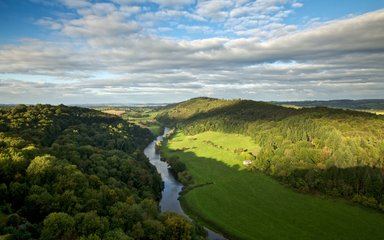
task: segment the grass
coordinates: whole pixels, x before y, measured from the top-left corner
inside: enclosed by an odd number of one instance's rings
[[[156,136],[160,135],[162,132],[162,128],[160,123],[156,121],[155,117],[158,113],[159,112],[155,109],[157,108],[146,107],[142,107],[136,108],[130,107],[123,116],[123,119],[128,120],[128,121],[136,124],[142,127],[147,128]]]
[[[158,136],[161,135],[163,129],[164,128],[159,125],[151,125],[147,127],[153,134],[154,136]]]
[[[112,110],[107,110],[101,111],[108,114],[110,114],[120,116],[122,116],[125,112],[124,110],[120,110],[110,109]]]
[[[372,113],[378,115],[384,115],[384,110],[363,110],[363,111]]]
[[[304,107],[300,106],[287,104],[281,104],[280,106],[288,108],[298,109],[302,109]]]
[[[130,122],[138,125],[144,128],[148,128],[156,137],[162,133],[162,128],[160,123],[156,121],[155,117],[157,116],[158,112],[157,107],[106,107],[104,108],[94,108],[97,110],[102,111],[102,112],[119,116],[126,120]]]
[[[207,132],[193,136],[186,136],[179,132],[163,146],[163,152],[165,156],[178,155],[185,164],[196,185],[213,182],[214,183],[195,188],[185,193],[181,198],[183,208],[195,219],[233,239],[349,239],[379,239],[384,237],[384,214],[338,199],[333,199],[298,193],[282,185],[275,180],[259,172],[249,171],[243,166],[238,154],[234,153],[235,148],[257,148],[256,144],[248,137],[235,134],[228,134],[213,132]]]

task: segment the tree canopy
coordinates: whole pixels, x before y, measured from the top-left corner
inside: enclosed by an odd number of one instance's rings
[[[166,234],[174,228],[174,224],[170,224],[160,211],[158,202],[163,186],[162,179],[143,153],[143,149],[154,138],[150,131],[128,122],[119,117],[88,109],[75,107],[43,105],[32,106],[20,105],[13,108],[0,108],[0,235],[10,236],[15,239],[164,239],[168,239]],[[196,240],[197,235],[189,229],[194,229],[194,225],[186,220],[186,234]]]

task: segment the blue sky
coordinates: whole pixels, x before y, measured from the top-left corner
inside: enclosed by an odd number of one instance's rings
[[[51,1],[27,0],[3,0],[0,4],[1,15],[0,22],[1,33],[0,38],[1,43],[11,43],[16,41],[21,38],[26,38],[52,39],[47,30],[36,24],[37,21],[48,17],[53,18],[57,18],[62,14],[77,14],[73,9],[67,8],[63,4],[59,4],[60,1]],[[296,10],[284,19],[284,23],[299,25],[305,25],[309,19],[313,19],[318,18],[323,21],[341,18],[351,15],[357,15],[376,10],[384,7],[384,0],[344,0],[338,1],[336,7],[334,1],[328,0],[323,1],[299,1],[303,5],[295,9]],[[157,26],[166,28],[167,26],[174,29],[160,34],[163,36],[167,36],[179,38],[198,39],[204,37],[215,37],[214,33],[194,32],[187,32],[181,29],[176,29],[172,21],[166,20],[156,22]],[[213,22],[197,21],[186,18],[180,18],[175,22],[196,26],[209,26],[213,28],[222,30],[226,28],[222,23]],[[136,3],[132,3],[132,5],[151,9],[148,11],[154,13],[162,10],[164,6],[151,2],[137,1]],[[191,3],[176,8],[185,10],[183,11],[193,12],[197,2],[195,1],[190,1]],[[226,37],[236,37],[228,33]],[[109,1],[92,1],[95,2],[111,2]],[[285,6],[289,6],[289,0]],[[171,5],[168,9],[174,9]]]
[[[246,98],[258,100],[274,101],[353,98],[382,98],[384,87],[384,0],[316,1],[292,0],[115,0],[107,1],[81,0],[1,0],[0,5],[0,103],[113,103],[174,102],[197,96],[207,96],[223,98]]]

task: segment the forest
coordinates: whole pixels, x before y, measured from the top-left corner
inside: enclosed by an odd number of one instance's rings
[[[205,239],[206,232],[203,228],[172,212],[160,212],[159,201],[163,184],[160,176],[145,156],[142,150],[154,138],[150,131],[128,122],[119,117],[107,114],[94,110],[76,107],[41,105],[34,106],[18,105],[14,107],[0,108],[0,239],[80,239],[84,240],[113,239]]]
[[[256,144],[252,149],[239,147],[236,151],[246,159],[253,160],[249,170],[261,171],[300,191],[345,198],[372,208],[384,211],[384,117],[370,113],[322,107],[304,108],[299,109],[283,107],[269,103],[246,100],[224,100],[208,98],[196,98],[178,104],[170,105],[162,109],[161,113],[157,116],[157,120],[168,126],[175,126],[185,134],[192,135],[208,131],[243,134],[252,138]]]
[[[340,100],[336,100],[318,101],[306,101],[284,102],[273,102],[277,104],[282,104],[298,106],[307,107],[323,107],[340,108],[345,109],[368,110],[384,110],[384,100],[382,99],[371,99],[353,100],[344,99]]]

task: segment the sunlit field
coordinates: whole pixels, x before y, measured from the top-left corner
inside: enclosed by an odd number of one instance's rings
[[[194,181],[193,185],[207,184],[200,187],[193,188],[181,197],[182,205],[189,214],[200,221],[234,239],[377,239],[384,234],[384,216],[378,212],[348,203],[343,200],[314,196],[309,194],[298,193],[284,186],[272,178],[261,173],[249,170],[242,163],[243,157],[235,152],[236,148],[246,148],[257,152],[257,144],[252,141],[250,137],[234,134],[229,134],[214,132],[207,132],[191,136],[185,136],[180,132],[163,147],[164,156],[177,155],[186,166]]]

